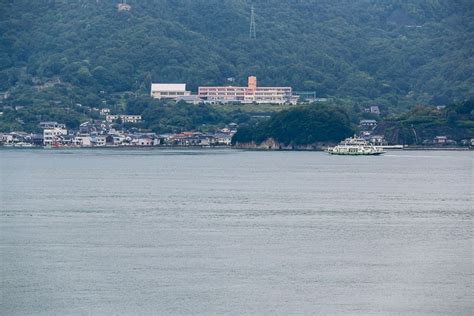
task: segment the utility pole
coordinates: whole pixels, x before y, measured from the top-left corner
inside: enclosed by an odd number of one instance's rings
[[[257,36],[256,35],[256,26],[255,19],[254,6],[252,3],[251,9],[251,13],[250,30],[250,39],[252,39],[256,40]]]

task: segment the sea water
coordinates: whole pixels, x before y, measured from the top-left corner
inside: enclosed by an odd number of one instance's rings
[[[471,152],[394,151],[378,157],[331,156],[320,152],[256,152],[232,150],[96,150],[0,150],[0,244],[1,314],[239,314],[437,314],[468,315],[473,313],[473,237],[472,232],[473,156]]]

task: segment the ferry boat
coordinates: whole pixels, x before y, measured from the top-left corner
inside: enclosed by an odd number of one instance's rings
[[[365,140],[361,138],[354,136],[355,137],[348,138],[343,141],[338,145],[334,147],[331,147],[326,150],[329,154],[338,155],[380,155],[386,152],[381,147],[375,146],[370,144]]]

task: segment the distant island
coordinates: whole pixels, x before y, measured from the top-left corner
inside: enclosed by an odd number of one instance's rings
[[[224,141],[230,143],[229,136],[235,147],[268,145],[285,148],[313,148],[325,143],[336,142],[354,132],[376,144],[398,144],[430,147],[445,146],[468,146],[473,136],[472,102],[474,98],[473,69],[468,38],[474,38],[473,27],[467,27],[472,19],[473,9],[469,1],[432,1],[413,3],[398,1],[297,1],[290,5],[285,1],[258,1],[254,3],[216,0],[175,2],[133,1],[92,1],[9,1],[3,4],[0,25],[0,143],[9,146],[25,143],[51,146],[47,124],[65,127],[60,131],[52,131],[57,145],[96,146],[108,137],[108,143],[123,146],[148,142],[140,139],[149,138],[163,145],[167,135],[177,135],[183,145],[203,146],[223,143],[217,140],[222,131],[231,130]],[[202,142],[187,137],[204,136],[208,139]]]

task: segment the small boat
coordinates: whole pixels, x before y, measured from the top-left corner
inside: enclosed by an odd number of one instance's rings
[[[326,150],[329,154],[336,155],[380,155],[386,152],[381,147],[375,146],[370,144],[365,140],[361,138],[354,136],[355,137],[348,138],[343,141],[338,145],[334,147],[331,147]]]

